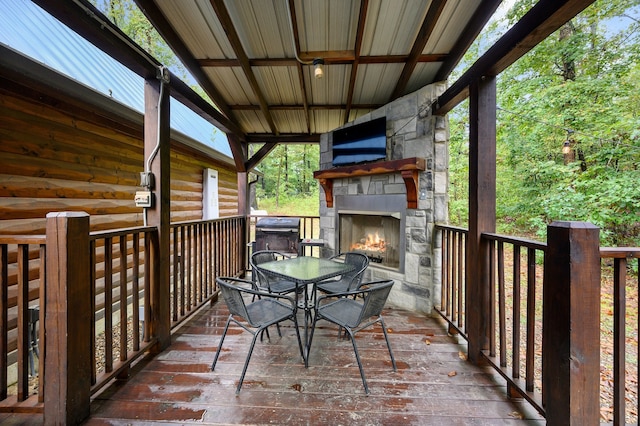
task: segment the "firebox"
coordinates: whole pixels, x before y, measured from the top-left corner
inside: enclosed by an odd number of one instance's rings
[[[339,208],[337,224],[338,234],[338,246],[341,252],[350,251],[360,252],[368,256],[370,265],[397,270],[404,270],[404,212],[383,210],[391,206],[399,206],[382,197],[356,196],[342,199],[343,208]],[[357,206],[364,209],[360,210],[345,208]]]

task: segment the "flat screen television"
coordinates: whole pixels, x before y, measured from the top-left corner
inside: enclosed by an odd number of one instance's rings
[[[370,162],[386,158],[386,117],[382,117],[377,119],[340,129],[333,132],[333,159],[332,163],[334,167]]]

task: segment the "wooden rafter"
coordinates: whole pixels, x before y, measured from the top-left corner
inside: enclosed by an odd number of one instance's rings
[[[366,17],[369,4],[369,0],[362,0],[360,7],[359,20],[356,34],[354,58],[352,64],[345,107],[344,123],[346,124],[349,120],[350,113],[352,105],[354,91],[357,75],[357,71],[359,63],[364,30],[365,29]]]
[[[496,76],[518,59],[535,47],[539,43],[595,1],[596,0],[540,0],[525,16],[504,35],[481,57],[447,90],[440,96],[433,108],[434,114],[444,115],[468,96],[470,84],[485,76]]]
[[[241,67],[260,105],[261,110],[268,124],[271,131],[275,134],[279,133],[269,109],[268,105],[261,90],[254,73],[251,68],[248,57],[242,46],[242,44],[223,0],[211,0],[210,2],[220,22],[237,57],[240,62]]]
[[[412,74],[417,64],[418,58],[424,49],[446,4],[447,0],[434,0],[431,4],[413,46],[393,92],[390,100],[396,99],[403,95]]]

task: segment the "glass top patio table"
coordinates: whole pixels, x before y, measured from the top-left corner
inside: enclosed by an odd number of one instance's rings
[[[294,281],[300,286],[306,284],[310,284],[330,278],[338,276],[351,271],[354,267],[332,260],[305,256],[276,261],[266,262],[259,265],[259,268],[281,278]]]
[[[322,258],[308,257],[304,256],[263,263],[255,266],[269,273],[283,279],[294,281],[298,287],[304,289],[304,299],[301,304],[298,298],[299,291],[296,291],[296,298],[298,307],[304,309],[304,328],[305,350],[304,358],[305,362],[305,367],[308,366],[309,338],[309,324],[311,320],[311,312],[314,308],[314,297],[309,297],[308,288],[309,284],[314,284],[311,296],[315,294],[315,283],[327,279],[344,274],[353,270],[353,266],[332,260]]]

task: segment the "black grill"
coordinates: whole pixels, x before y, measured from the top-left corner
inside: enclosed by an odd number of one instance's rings
[[[267,218],[261,218],[257,220],[255,228],[255,244],[254,251],[267,250],[273,250],[288,253],[293,253],[297,254],[300,241],[300,233],[299,229],[300,223],[300,218],[287,218],[269,217]]]

